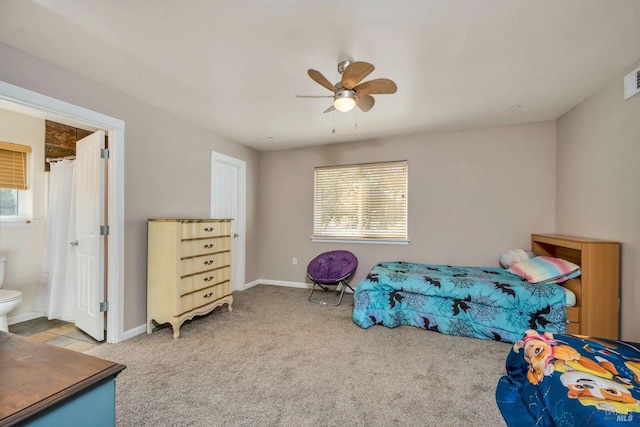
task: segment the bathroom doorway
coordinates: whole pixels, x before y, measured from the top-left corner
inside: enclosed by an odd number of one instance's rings
[[[0,81],[0,107],[25,114],[79,127],[86,126],[105,130],[109,140],[109,161],[107,165],[106,210],[109,221],[109,235],[104,256],[107,275],[105,286],[109,297],[106,318],[106,341],[114,344],[125,339],[123,325],[124,239],[124,122],[120,120]],[[91,310],[100,312],[100,307],[92,307]]]
[[[105,131],[81,132],[85,137],[78,139],[76,129],[71,127],[70,132],[58,132],[67,126],[46,121],[45,153],[45,166],[49,167],[48,178],[44,180],[46,199],[46,218],[43,229],[45,234],[42,268],[33,310],[44,314],[50,320],[57,319],[72,323],[99,342],[104,340],[104,313],[96,310],[109,298],[105,293],[105,236],[99,232],[101,225],[108,223],[105,210],[105,160],[102,154],[105,147]],[[63,151],[64,157],[47,157]]]

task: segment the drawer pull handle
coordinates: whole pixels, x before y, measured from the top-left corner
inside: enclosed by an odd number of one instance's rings
[[[205,278],[204,279],[205,283],[206,282],[210,281],[214,279],[214,276],[210,276]]]
[[[205,243],[204,248],[210,249],[208,248],[213,248],[214,246],[214,244],[212,243],[208,244],[206,244]]]
[[[208,261],[204,261],[204,265],[210,265],[214,263],[214,260],[206,260]]]
[[[216,229],[213,227],[205,227],[204,230],[206,232],[212,232]]]
[[[213,293],[211,292],[202,296],[206,299],[207,299],[211,297],[212,295],[213,297]]]

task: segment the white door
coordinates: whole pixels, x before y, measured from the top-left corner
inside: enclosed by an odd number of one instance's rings
[[[232,234],[233,238],[231,258],[232,268],[231,277],[232,290],[243,290],[245,282],[245,250],[246,240],[245,236],[246,220],[246,162],[214,152],[211,153],[211,199],[210,212],[211,218],[232,218]]]
[[[105,260],[104,255],[105,237],[100,232],[100,226],[104,224],[105,211],[104,204],[105,160],[101,158],[101,151],[104,147],[105,141],[105,132],[98,131],[76,142],[75,174],[76,208],[76,308],[75,316],[76,326],[99,341],[104,341],[104,314],[100,310],[100,304],[104,300],[104,282]]]

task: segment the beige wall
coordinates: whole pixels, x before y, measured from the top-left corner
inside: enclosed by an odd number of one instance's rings
[[[146,219],[150,217],[208,217],[209,208],[209,152],[213,150],[247,161],[247,247],[246,282],[262,279],[304,283],[307,262],[321,251],[340,248],[354,251],[361,263],[353,283],[357,283],[378,260],[396,260],[475,265],[497,265],[498,255],[511,248],[528,247],[530,232],[560,232],[622,241],[622,316],[623,338],[640,341],[640,332],[631,329],[640,320],[634,309],[640,302],[638,279],[640,229],[640,198],[638,193],[640,149],[640,95],[623,103],[621,76],[558,120],[554,121],[468,131],[418,135],[316,147],[260,153],[184,121],[130,97],[80,77],[0,43],[0,80],[124,120],[126,124],[125,165],[125,331],[145,324],[146,300]],[[409,246],[312,243],[313,167],[318,166],[379,161],[409,159]],[[1,250],[11,258],[27,256],[14,253],[15,242],[24,237],[34,242],[29,257],[41,259],[42,223],[21,230],[1,228]],[[26,290],[26,299],[35,294],[36,281],[25,271],[27,262],[14,260],[7,277],[11,288]],[[298,258],[298,266],[292,265],[292,257]]]
[[[640,342],[640,311],[640,228],[640,94],[623,101],[623,75],[616,77],[593,95],[557,120],[557,210],[556,219],[558,232],[621,242],[621,331],[623,339]],[[628,72],[640,65],[636,64]]]
[[[209,217],[210,150],[247,161],[247,238],[246,281],[257,280],[258,252],[256,218],[257,206],[258,152],[245,146],[226,139],[150,106],[128,96],[73,74],[0,43],[0,80],[86,108],[124,120],[125,125],[125,218],[124,331],[146,324],[146,219],[152,217]]]
[[[45,126],[44,120],[5,110],[0,109],[0,141],[15,143],[32,146],[32,152],[30,156],[29,173],[28,177],[31,190],[32,205],[34,221],[30,224],[16,224],[0,223],[0,256],[5,256],[7,260],[4,288],[21,291],[23,295],[23,302],[9,314],[9,318],[31,312],[39,281],[43,258],[45,231],[45,197],[44,148]]]
[[[352,250],[359,259],[359,267],[352,283],[357,284],[377,262],[385,260],[496,266],[499,256],[509,249],[529,247],[531,232],[553,232],[555,228],[555,121],[470,131],[407,136],[390,139],[267,152],[262,153],[260,163],[260,279],[305,282],[306,267],[310,259],[325,250],[340,249]],[[387,245],[312,243],[313,167],[405,159],[409,160],[409,246]],[[292,257],[298,257],[298,266],[292,265]]]

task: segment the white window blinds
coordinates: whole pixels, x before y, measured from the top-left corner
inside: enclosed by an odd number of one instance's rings
[[[326,167],[315,167],[314,228],[314,237],[330,237],[384,239],[407,239],[407,196],[408,166],[407,161],[390,162]]]
[[[0,188],[11,189],[24,190],[28,189],[27,172],[27,154],[31,152],[31,147],[29,146],[0,141]]]

